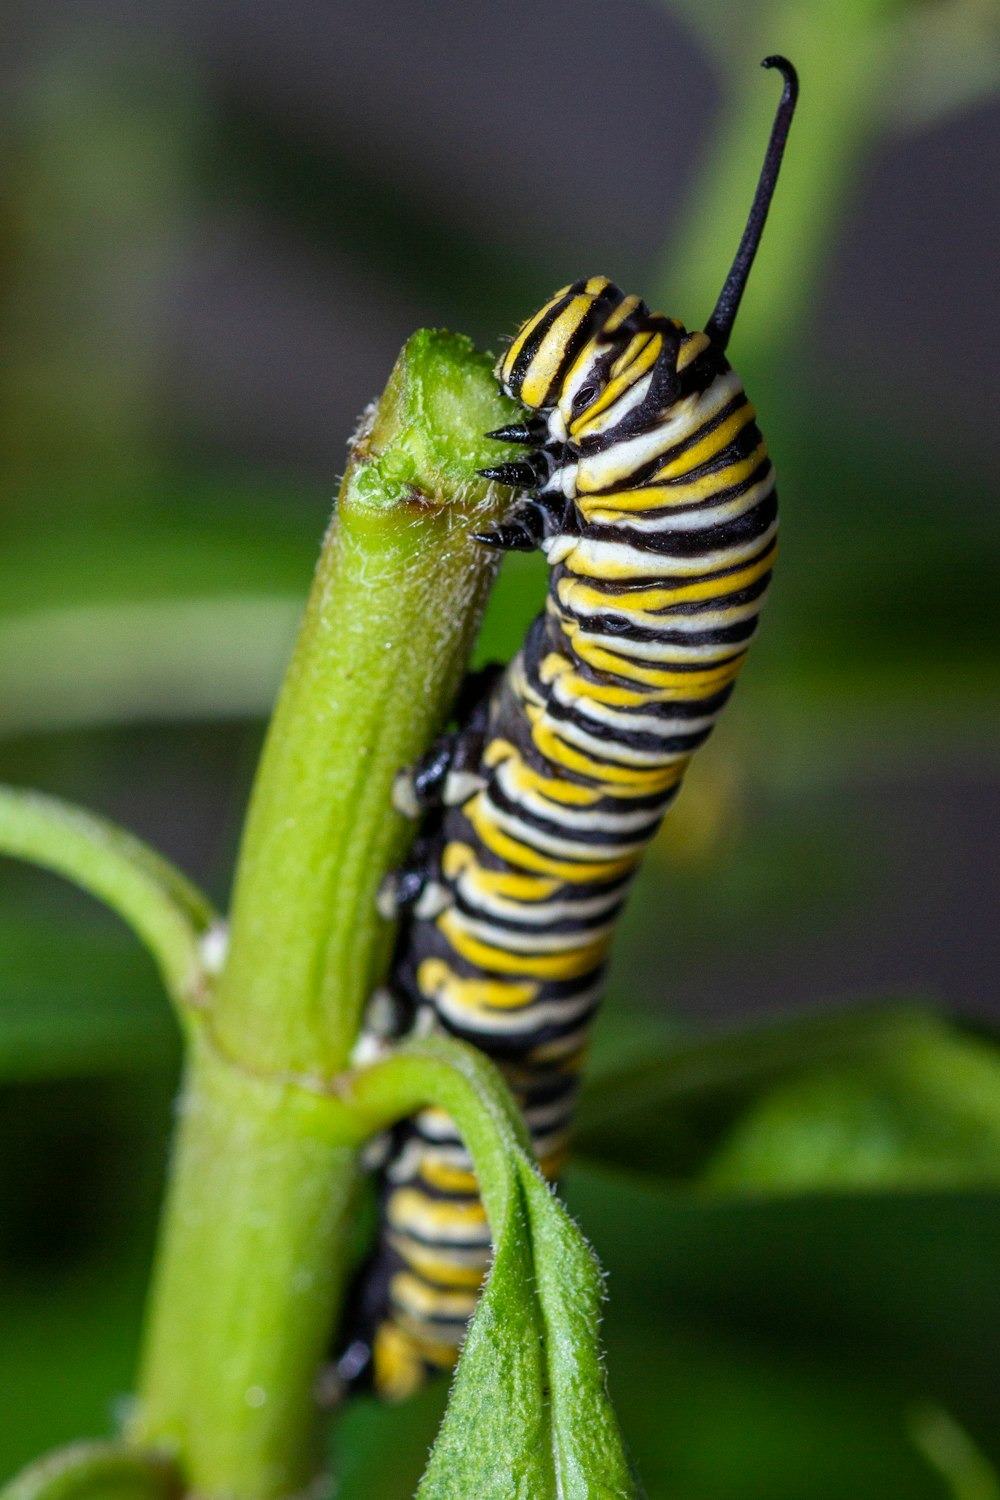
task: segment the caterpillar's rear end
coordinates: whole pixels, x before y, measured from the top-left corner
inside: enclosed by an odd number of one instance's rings
[[[500,1066],[522,1106],[544,1174],[554,1180],[565,1158],[575,1095],[616,921],[641,856],[676,794],[690,757],[712,730],[746,656],[776,556],[777,506],[774,473],[752,408],[724,351],[769,204],[796,95],[795,71],[782,59],[765,60],[781,69],[786,82],[750,218],[732,271],[705,331],[689,332],[598,276],[564,288],[524,325],[497,369],[503,386],[529,413],[526,423],[495,435],[530,448],[526,460],[484,472],[524,492],[508,518],[482,541],[502,548],[542,547],[550,567],[547,603],[509,668],[474,703],[457,733],[445,737],[398,786],[399,806],[425,819],[414,862],[389,884],[386,909],[404,912],[386,1003],[411,1026],[442,1029],[478,1046]],[[454,1362],[489,1259],[489,1232],[468,1155],[446,1116],[427,1110],[399,1130],[382,1177],[383,1217],[379,1243],[357,1293],[354,1324],[339,1368],[347,1380],[365,1371],[383,1395],[397,1399]]]

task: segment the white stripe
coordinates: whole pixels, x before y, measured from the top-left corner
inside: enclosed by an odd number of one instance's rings
[[[577,900],[569,898],[538,902],[519,901],[499,896],[477,883],[477,871],[465,869],[454,887],[466,902],[487,916],[506,917],[528,924],[544,926],[562,920],[600,915],[623,900],[628,887],[628,881],[617,886],[611,891]]]
[[[735,371],[731,370],[716,378],[704,392],[689,396],[675,403],[668,417],[648,431],[616,441],[601,453],[580,456],[579,478],[573,494],[578,490],[580,503],[585,506],[591,491],[604,489],[620,481],[624,481],[639,468],[652,460],[666,455],[669,450],[696,433],[743,390],[742,384]]]
[[[652,816],[649,811],[613,813],[597,813],[591,808],[575,808],[546,799],[530,789],[516,787],[514,766],[512,757],[497,767],[496,780],[512,803],[541,817],[556,822],[568,829],[588,832],[595,829],[605,830],[611,833],[623,833],[642,827],[650,821]]]
[[[571,632],[573,640],[612,651],[615,655],[626,659],[660,666],[666,671],[692,662],[703,663],[721,662],[746,650],[752,638],[752,632],[741,640],[718,643],[700,644],[633,640],[613,632],[589,631],[576,624]]]
[[[718,715],[701,716],[696,718],[665,718],[616,710],[598,700],[585,697],[573,698],[564,691],[561,681],[557,679],[554,685],[554,697],[559,703],[572,708],[582,716],[599,727],[605,726],[616,731],[634,730],[639,732],[655,734],[664,739],[698,733],[714,724]]]
[[[462,1248],[437,1245],[433,1247],[434,1258],[442,1265],[487,1270],[491,1259],[491,1247],[487,1246],[479,1248]],[[412,1245],[417,1252],[429,1253],[430,1247],[401,1231],[388,1234],[388,1241],[400,1254],[404,1255],[403,1247]],[[413,1274],[420,1275],[420,1271],[410,1267]]]
[[[634,842],[583,846],[579,841],[561,839],[527,824],[515,815],[506,813],[492,802],[487,791],[485,795],[487,803],[487,815],[495,826],[529,847],[557,855],[563,855],[580,862],[593,863],[616,859],[634,852],[636,846]],[[561,734],[563,726],[553,723],[553,729]]]
[[[618,396],[610,407],[587,421],[585,429],[578,434],[578,441],[584,441],[591,437],[606,433],[617,425],[645,399],[651,384],[653,372],[651,368],[641,379],[631,384]],[[568,401],[565,396],[561,399],[561,405],[567,414],[571,412],[574,391],[586,381],[580,380],[575,382],[573,391],[567,391]]]
[[[658,508],[653,501],[644,511],[625,510],[614,506],[614,494],[602,498],[602,506],[587,506],[588,521],[593,524],[617,524],[641,533],[651,535],[702,530],[734,520],[750,510],[775,488],[775,475],[772,467],[764,478],[743,493],[717,505],[699,509],[669,505],[668,499],[670,492],[669,486],[652,483],[642,487],[662,491],[665,503]]]
[[[430,1147],[418,1137],[411,1137],[404,1145],[399,1154],[386,1170],[386,1175],[392,1183],[401,1184],[417,1179],[423,1162],[436,1163],[463,1171],[473,1171],[471,1158],[463,1147]]]
[[[579,1017],[587,1014],[603,993],[604,985],[600,983],[589,987],[581,993],[543,1001],[536,1001],[519,1008],[501,1008],[478,1006],[473,1010],[449,1000],[443,990],[434,1000],[440,1013],[461,1030],[478,1032],[492,1036],[523,1034],[527,1037],[547,1026],[567,1024]],[[586,1028],[573,1034],[581,1038]]]
[[[559,598],[552,611],[562,622],[568,616],[581,621],[604,615],[626,619],[632,624],[652,629],[669,629],[673,631],[694,633],[744,621],[760,613],[765,590],[753,600],[738,606],[724,606],[724,593],[716,600],[706,600],[698,611],[681,613],[668,607],[660,611],[627,608],[627,596],[606,595],[598,602],[576,599],[574,586],[564,587],[569,580],[560,579]]]
[[[407,1216],[400,1218],[397,1194],[390,1194],[387,1211],[388,1221],[393,1228],[423,1236],[430,1241],[446,1243],[453,1242],[479,1244],[489,1244],[490,1234],[488,1223],[463,1223],[447,1224],[437,1221],[433,1215],[433,1208],[437,1203],[452,1204],[454,1199],[427,1199],[426,1211],[423,1204],[410,1204]],[[421,1189],[417,1188],[413,1191],[418,1194]]]
[[[561,954],[588,947],[613,931],[613,921],[600,926],[561,932],[516,932],[470,916],[457,907],[453,907],[449,912],[448,926],[450,930],[458,929],[468,935],[515,957],[520,954]]]
[[[583,729],[571,721],[547,716],[547,723],[555,735],[565,743],[597,755],[611,764],[647,768],[665,767],[687,758],[691,751],[645,751],[626,746],[615,740],[608,742],[607,738],[589,734]]]
[[[590,577],[584,564],[588,565],[594,576],[614,576],[650,579],[653,587],[657,579],[672,577],[697,577],[735,566],[765,551],[778,530],[776,518],[766,531],[755,537],[719,550],[703,553],[693,557],[665,556],[590,536],[578,538],[567,557],[571,566],[585,580]]]

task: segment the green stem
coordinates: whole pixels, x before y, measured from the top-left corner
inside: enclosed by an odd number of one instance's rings
[[[474,1049],[446,1037],[432,1037],[404,1044],[389,1058],[349,1077],[340,1096],[372,1134],[432,1103],[451,1117],[472,1158],[495,1242],[508,1214],[513,1181],[511,1157],[520,1151],[533,1161],[534,1152],[524,1121],[496,1068]]]
[[[505,1233],[516,1204],[515,1154],[532,1150],[516,1106],[495,1069],[471,1049],[446,1038],[407,1044],[385,1062],[338,1080],[336,1088],[323,1093],[296,1081],[254,1077],[220,1054],[204,1021],[192,1027],[192,1051],[167,1213],[169,1232],[158,1265],[140,1391],[129,1435],[137,1444],[165,1446],[176,1452],[198,1494],[246,1499],[294,1494],[314,1480],[321,1462],[321,1430],[314,1392],[344,1278],[347,1222],[353,1206],[356,1149],[366,1138],[429,1103],[452,1116],[472,1155],[495,1239]]]
[[[229,1050],[262,1068],[331,1074],[345,1066],[367,996],[387,952],[388,928],[375,914],[375,895],[381,875],[402,855],[409,829],[389,807],[394,772],[415,759],[442,725],[464,666],[496,564],[469,533],[487,523],[510,494],[473,477],[489,459],[482,432],[508,418],[508,407],[498,398],[487,362],[458,337],[424,333],[411,338],[398,362],[374,420],[356,440],[293,658],[269,731],[244,835],[233,899],[231,955],[217,995],[216,1025]]]
[[[169,863],[139,841],[100,817],[41,794],[0,786],[0,854],[29,861],[64,876],[114,909],[133,929],[153,954],[171,998],[183,1007],[204,1002],[208,984],[200,946],[201,935],[216,919],[208,900]]]
[[[119,1442],[78,1443],[48,1455],[23,1471],[0,1491],[0,1500],[180,1500],[181,1486],[176,1470],[162,1455],[140,1452]]]
[[[245,1500],[294,1494],[306,1488],[321,1468],[321,1429],[313,1387],[329,1342],[344,1275],[348,1221],[354,1198],[357,1129],[329,1099],[289,1083],[250,1075],[216,1050],[204,1025],[194,1028],[141,1374],[130,1438],[139,1444],[167,1446],[176,1453],[190,1484],[200,1495]]]
[[[305,1489],[319,1470],[320,1426],[313,1391],[341,1295],[358,1148],[368,1121],[323,1088],[345,1065],[392,932],[375,914],[375,893],[384,871],[400,857],[409,830],[389,806],[393,775],[422,751],[448,713],[495,563],[469,536],[507,503],[509,494],[470,476],[490,458],[482,433],[509,418],[486,361],[462,338],[424,332],[408,341],[379,406],[355,440],[334,523],[327,537],[301,632],[265,745],[238,862],[229,953],[205,1026],[195,1027],[164,1221],[133,1431],[137,1441],[172,1444],[191,1487],[204,1500],[269,1500]]]
[[[781,0],[753,11],[754,21],[741,34],[745,45],[724,51],[731,74],[724,113],[699,183],[696,200],[655,281],[656,305],[681,312],[689,322],[704,322],[725,276],[740,236],[761,165],[780,80],[760,73],[751,63],[773,50],[789,55],[800,73],[801,95],[769,221],[740,313],[733,342],[741,369],[748,363],[742,349],[761,365],[784,351],[804,326],[862,158],[883,117],[882,99],[899,35],[892,22],[901,0],[828,0],[811,6],[799,0]]]

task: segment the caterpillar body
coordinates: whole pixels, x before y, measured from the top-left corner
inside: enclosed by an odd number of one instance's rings
[[[589,1027],[599,1002],[616,920],[642,855],[675,796],[692,753],[706,740],[729,697],[755,631],[776,553],[777,507],[774,472],[751,405],[724,352],[769,206],[797,94],[797,76],[785,58],[767,58],[783,74],[784,86],[750,216],[735,261],[705,330],[690,332],[598,275],[565,287],[523,326],[496,369],[502,388],[528,411],[526,423],[491,435],[530,446],[528,459],[482,472],[523,492],[507,520],[479,540],[500,548],[542,547],[550,569],[546,605],[508,669],[483,688],[461,725],[397,782],[396,805],[426,821],[411,864],[391,879],[383,895],[384,913],[405,913],[388,992],[412,1025],[442,1029],[479,1047],[499,1064],[522,1107],[544,1174],[554,1180],[564,1160]],[[354,1301],[353,1329],[338,1367],[345,1382],[364,1373],[392,1400],[409,1394],[433,1371],[453,1366],[490,1257],[489,1231],[468,1155],[446,1115],[426,1109],[397,1132],[383,1173],[381,1234]]]

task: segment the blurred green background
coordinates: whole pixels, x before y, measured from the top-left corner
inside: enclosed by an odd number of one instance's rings
[[[783,552],[763,631],[734,703],[653,850],[621,937],[597,1067],[696,1030],[828,1003],[915,994],[990,1029],[1000,1016],[996,791],[999,773],[996,265],[1000,28],[995,0],[618,0],[508,0],[507,4],[226,0],[7,0],[0,82],[0,778],[58,793],[113,817],[161,848],[224,902],[253,766],[354,423],[414,326],[451,326],[492,349],[560,283],[600,270],[692,325],[706,318],[739,238],[777,91],[757,60],[779,49],[800,65],[803,98],[764,246],[731,347],[774,453],[783,501]],[[637,1140],[583,1147],[567,1195],[610,1273],[609,1370],[650,1493],[704,1500],[996,1499],[1000,1214],[987,1167],[934,1174],[940,1139],[920,1145],[906,1193],[746,1196],[733,1150],[709,1194],[657,1144],[677,1122],[654,1109]],[[54,1443],[108,1430],[129,1389],[179,1051],[150,963],[111,919],[52,878],[4,864],[0,908],[0,1476]],[[441,1393],[396,1413],[358,1404],[336,1437],[345,1496],[410,1494]],[[514,559],[502,577],[479,648],[484,658],[511,654],[545,587],[537,560]],[[859,1138],[913,1129],[877,1089],[849,1125]]]

